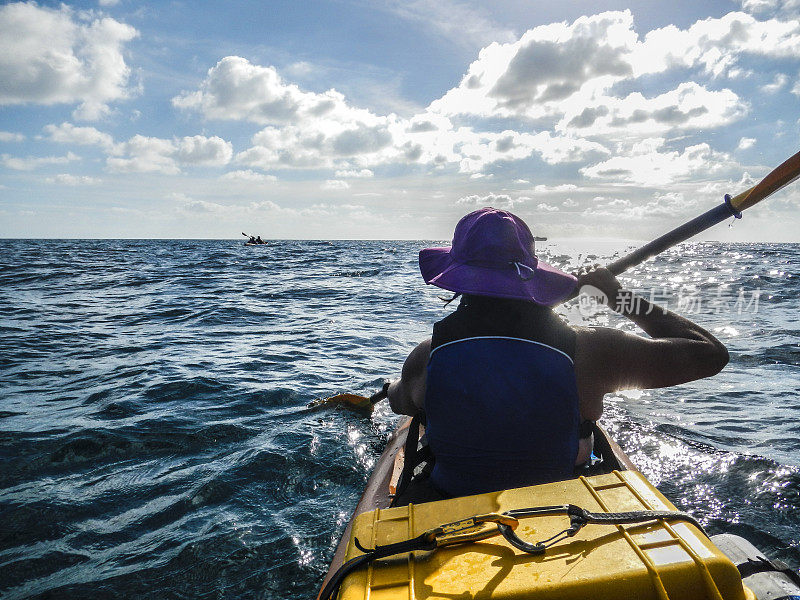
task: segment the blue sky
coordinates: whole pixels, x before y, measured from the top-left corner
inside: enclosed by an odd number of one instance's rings
[[[743,191],[800,148],[800,0],[629,2],[571,0],[567,2],[419,0],[255,1],[146,3],[127,0],[91,2],[10,2],[0,7],[0,237],[232,238],[244,231],[272,238],[448,238],[458,217],[481,205],[508,208],[524,217],[537,233],[554,237],[617,237],[647,239],[715,205],[725,194]],[[790,187],[753,209],[732,227],[719,226],[707,239],[800,241],[799,188]]]

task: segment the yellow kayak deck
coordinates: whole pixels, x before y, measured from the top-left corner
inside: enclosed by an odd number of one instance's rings
[[[340,600],[385,600],[515,598],[558,599],[679,599],[752,600],[756,597],[745,587],[735,566],[707,537],[690,523],[651,521],[640,524],[612,525],[587,524],[575,536],[555,544],[542,555],[531,555],[514,548],[500,535],[488,539],[439,548],[433,551],[416,551],[376,561],[346,577],[338,594]],[[612,473],[429,503],[391,508],[379,508],[359,514],[353,521],[346,552],[347,560],[361,554],[353,539],[358,538],[362,546],[373,547],[407,540],[439,525],[485,513],[500,513],[514,509],[571,503],[593,512],[619,512],[649,510],[675,510],[674,506],[637,471],[616,471]],[[569,526],[569,519],[562,514],[521,519],[516,534],[524,540],[534,542],[549,538]]]

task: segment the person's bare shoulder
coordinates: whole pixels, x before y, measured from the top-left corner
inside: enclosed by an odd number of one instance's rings
[[[430,357],[431,345],[430,337],[416,346],[407,357],[402,369],[401,378],[390,385],[389,392],[390,405],[394,413],[412,415],[424,409],[424,403],[427,374],[427,365]]]
[[[432,338],[428,338],[416,346],[409,355],[403,368],[404,375],[408,366],[409,371],[409,375],[413,375],[421,371],[424,376],[430,356]]]

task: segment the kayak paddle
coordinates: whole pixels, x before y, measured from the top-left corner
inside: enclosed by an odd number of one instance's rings
[[[731,217],[740,218],[742,211],[753,206],[800,177],[800,151],[772,171],[757,185],[734,197],[726,195],[723,203],[663,235],[625,256],[609,264],[607,268],[616,276],[675,245],[682,242]]]
[[[772,171],[758,184],[734,197],[726,194],[722,204],[708,211],[650,242],[608,265],[608,270],[616,276],[631,268],[731,217],[741,218],[741,212],[753,206],[800,177],[800,151]],[[328,405],[341,405],[360,411],[372,412],[374,404],[388,396],[388,382],[380,391],[368,397],[351,394],[341,394],[312,402],[309,407]],[[575,298],[578,294],[577,288],[565,301]]]
[[[388,397],[389,382],[384,384],[381,390],[368,397],[347,393],[335,395],[327,398],[316,400],[308,404],[309,408],[321,406],[325,406],[340,405],[355,410],[370,413],[376,403]]]

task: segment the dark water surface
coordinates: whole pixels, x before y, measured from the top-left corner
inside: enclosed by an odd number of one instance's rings
[[[341,410],[307,410],[309,400],[341,391],[369,393],[397,374],[406,354],[446,312],[435,289],[423,286],[415,264],[420,242],[279,242],[260,248],[227,241],[0,241],[0,595],[5,598],[305,598],[314,596],[349,516],[397,418],[382,405],[370,419]],[[696,513],[712,532],[736,532],[797,569],[800,564],[800,246],[793,245],[691,243],[633,271],[622,281],[700,321],[730,346],[731,363],[719,376],[668,390],[631,392],[608,398],[605,423],[642,471],[679,507]],[[543,254],[562,267],[606,261],[614,252],[546,243]],[[581,313],[574,304],[565,314],[574,322],[605,323],[606,316]],[[613,315],[609,325],[630,327]]]

